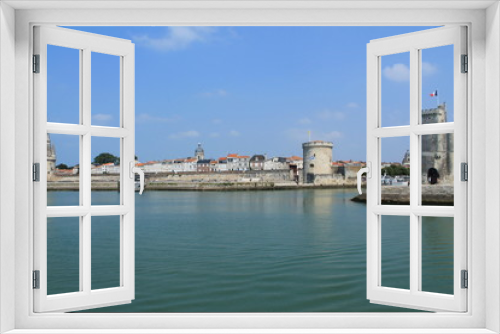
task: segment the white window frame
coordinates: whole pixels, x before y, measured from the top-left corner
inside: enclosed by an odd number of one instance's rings
[[[39,73],[33,76],[34,88],[34,162],[39,164],[39,181],[33,185],[34,199],[34,269],[39,271],[39,288],[34,290],[34,312],[66,311],[81,310],[97,307],[96,305],[108,306],[129,303],[134,299],[135,287],[134,246],[135,214],[134,176],[132,169],[135,165],[135,120],[134,97],[135,77],[134,44],[130,41],[57,27],[35,26],[34,31],[34,53],[39,55]],[[70,124],[47,122],[47,66],[48,44],[78,50],[80,62],[80,119],[78,124]],[[71,217],[79,219],[79,290],[76,292],[48,295],[47,290],[47,230],[48,218],[55,217]],[[57,134],[72,135],[79,139],[80,190],[79,206],[47,206],[47,146],[45,140],[47,134]],[[119,113],[120,123],[118,127],[95,126],[91,121],[91,70],[92,56],[93,52],[111,55],[119,58],[120,73],[118,78],[120,90]],[[119,236],[120,254],[119,273],[120,281],[119,286],[105,289],[92,289],[91,258],[91,238],[92,220],[94,216],[114,216],[119,218]],[[120,203],[116,205],[91,205],[91,140],[99,137],[116,138],[119,142],[121,163],[119,167],[120,181]]]
[[[467,269],[467,182],[461,181],[459,165],[467,162],[467,134],[465,121],[467,113],[467,77],[470,73],[462,73],[461,64],[462,55],[467,54],[466,27],[458,26],[442,27],[373,40],[367,45],[367,164],[370,169],[366,186],[371,190],[367,194],[367,296],[373,303],[435,311],[451,311],[462,312],[466,310],[467,289],[461,288],[461,271]],[[427,124],[422,123],[421,101],[422,91],[421,65],[422,51],[446,45],[453,45],[453,56],[447,61],[452,61],[454,93],[454,122]],[[453,218],[453,294],[430,293],[422,290],[422,224],[422,217],[431,217],[436,216]],[[454,206],[422,206],[421,136],[448,132],[454,135],[454,182]],[[400,53],[409,52],[409,87],[410,91],[409,124],[387,127],[382,124],[383,113],[381,100],[382,84],[382,57]],[[384,286],[382,279],[382,231],[383,217],[389,215],[403,216],[408,218],[409,226],[409,289],[401,289]],[[383,205],[381,201],[382,189],[381,185],[382,145],[383,138],[408,138],[410,146],[410,170],[415,171],[411,174],[410,201],[409,205]]]
[[[500,14],[497,1],[437,1],[431,2],[375,2],[339,1],[329,3],[312,1],[281,2],[277,1],[225,3],[210,1],[202,4],[189,2],[182,4],[173,2],[155,3],[83,1],[73,5],[88,9],[57,8],[71,6],[68,2],[25,2],[9,1],[0,4],[0,94],[0,216],[1,220],[0,253],[0,331],[16,329],[15,333],[36,333],[39,328],[67,333],[82,329],[97,333],[113,329],[129,329],[128,333],[143,333],[148,329],[166,329],[162,332],[181,332],[181,328],[191,328],[196,333],[231,332],[280,332],[294,332],[335,333],[415,332],[428,333],[488,333],[500,331],[500,264],[498,260],[500,237],[498,222],[500,218],[500,177],[496,167],[500,164],[500,137],[498,133],[500,101],[500,40]],[[464,314],[445,313],[429,314],[410,313],[394,314],[340,313],[248,314],[33,314],[31,282],[32,220],[32,184],[30,180],[32,149],[32,113],[30,60],[32,41],[32,26],[37,24],[80,25],[401,25],[402,21],[406,25],[423,25],[464,24],[469,27],[469,51],[470,61],[468,131],[472,134],[469,140],[470,163],[469,208],[469,267],[468,312]],[[169,8],[147,10],[146,6],[161,6]],[[14,91],[11,82],[15,82],[15,99],[7,94]],[[14,11],[9,5],[27,8]],[[15,169],[7,163],[15,160]],[[123,9],[131,3],[134,9]],[[103,10],[107,5],[115,10]],[[17,189],[12,201],[12,189]]]

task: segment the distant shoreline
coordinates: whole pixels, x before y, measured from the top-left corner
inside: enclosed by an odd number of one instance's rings
[[[145,191],[151,190],[160,191],[248,191],[271,190],[311,189],[327,189],[354,188],[357,186],[353,184],[332,185],[298,184],[292,182],[285,182],[281,183],[273,182],[230,182],[210,183],[206,182],[200,183],[193,182],[187,183],[167,183],[154,182],[145,184]],[[75,182],[48,182],[47,191],[79,191],[79,183]],[[119,182],[96,182],[92,184],[92,191],[119,191]]]

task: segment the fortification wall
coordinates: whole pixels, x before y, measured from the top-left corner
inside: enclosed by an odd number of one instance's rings
[[[350,178],[345,178],[343,175],[339,174],[324,174],[320,175],[314,175],[314,179],[313,183],[314,185],[323,186],[337,186],[341,187],[348,186],[355,186],[356,184],[356,179]]]
[[[210,173],[168,173],[146,174],[146,180],[151,183],[158,182],[236,182],[283,182],[292,181],[291,171],[288,169],[284,170],[266,170],[244,171],[234,171]]]
[[[234,182],[284,182],[293,181],[292,176],[292,172],[288,169],[284,170],[270,170],[248,171],[234,171],[211,173],[199,173],[195,172],[175,173],[145,173],[146,182]],[[79,183],[79,175],[62,176],[52,175],[48,179],[49,183],[66,184],[75,183]],[[119,182],[121,176],[117,174],[105,174],[101,175],[91,175],[92,184],[111,182]]]
[[[422,185],[422,193],[424,201],[424,204],[433,205],[453,205],[454,199],[454,190],[453,186],[445,185]],[[389,204],[407,205],[410,201],[410,187],[402,186],[384,186],[382,189],[382,204]],[[362,202],[366,202],[366,191],[361,195],[356,196],[352,201]]]

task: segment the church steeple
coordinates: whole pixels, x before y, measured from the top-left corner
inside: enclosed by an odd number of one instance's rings
[[[195,156],[197,159],[198,160],[203,160],[204,158],[204,151],[201,145],[201,143],[198,143],[198,146],[195,151]]]
[[[54,145],[52,145],[51,140],[49,134],[47,134],[47,173],[49,174],[53,174],[55,170],[56,162],[56,153]]]

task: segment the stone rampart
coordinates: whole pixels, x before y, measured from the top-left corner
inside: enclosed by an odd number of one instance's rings
[[[445,185],[422,185],[422,205],[453,205],[454,201],[454,190],[453,186]],[[393,204],[398,205],[408,205],[410,202],[410,187],[404,186],[382,186],[382,204],[389,205]],[[358,202],[366,202],[366,190],[364,193],[353,198],[352,200]]]

